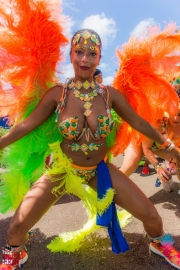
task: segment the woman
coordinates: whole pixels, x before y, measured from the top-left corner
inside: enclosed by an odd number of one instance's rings
[[[163,245],[163,239],[167,239],[167,235],[164,234],[161,218],[152,204],[135,184],[112,164],[105,164],[107,151],[105,141],[107,136],[113,128],[113,122],[110,113],[111,107],[126,121],[136,130],[160,144],[172,157],[176,158],[180,167],[180,158],[178,150],[174,147],[173,143],[169,141],[138,115],[136,113],[129,104],[125,97],[118,91],[112,87],[99,86],[97,82],[93,80],[93,75],[101,59],[101,41],[99,35],[92,30],[86,29],[77,31],[72,39],[71,44],[70,58],[74,69],[74,78],[70,79],[63,85],[59,85],[55,86],[48,91],[28,118],[18,124],[7,134],[0,138],[0,150],[25,136],[39,126],[50,117],[57,107],[57,116],[58,128],[63,137],[61,147],[58,142],[52,145],[54,159],[50,167],[37,181],[25,196],[11,220],[7,235],[7,246],[3,248],[3,260],[0,269],[8,266],[8,269],[15,269],[27,260],[27,255],[25,249],[25,244],[27,241],[27,233],[32,227],[61,196],[68,191],[78,195],[78,191],[76,186],[67,187],[72,184],[63,181],[72,181],[72,176],[76,177],[76,181],[72,182],[73,184],[79,181],[88,185],[93,189],[101,189],[104,184],[99,188],[100,179],[97,180],[97,169],[98,171],[98,176],[105,171],[105,175],[109,172],[113,189],[115,192],[113,200],[117,204],[128,211],[134,216],[143,222],[144,228],[150,240],[150,249],[154,252],[165,258],[170,264],[179,269],[180,265],[178,258],[179,252],[175,250],[171,244]],[[68,170],[65,174],[63,168],[68,166]],[[115,252],[117,251],[115,244],[114,246]],[[128,249],[127,246],[124,251]]]
[[[153,165],[158,174],[159,179],[156,184],[161,183],[163,183],[163,188],[168,192],[172,192],[173,190],[173,184],[171,176],[169,171],[169,167],[174,167],[174,165],[178,163],[177,162],[157,147],[155,147],[154,142],[146,137],[146,140],[141,143],[137,144],[136,139],[132,140],[126,149],[122,165],[120,169],[125,175],[130,176],[137,168],[139,163],[144,155],[145,155],[146,159],[145,158],[145,163],[142,168],[149,168],[148,162]],[[167,133],[167,128],[165,133],[163,133],[164,127],[168,125],[170,127],[173,120],[173,119],[177,119],[178,115],[177,113],[177,116],[171,117],[169,119],[165,118],[158,123],[157,128],[158,131],[161,132],[167,136],[169,136],[169,133]],[[166,159],[165,164],[166,162],[166,168],[163,168],[159,162],[157,158],[158,157],[159,157],[163,159]],[[178,136],[180,130],[177,129],[175,134],[174,135],[175,137]],[[173,141],[178,148],[178,143],[177,145],[175,138]],[[173,173],[177,173],[177,169],[174,169]],[[178,124],[176,121],[176,126],[177,128]]]
[[[102,83],[103,82],[103,78],[101,70],[97,69],[96,69],[94,73],[93,77],[98,83]]]
[[[124,158],[123,163],[121,167],[122,172],[129,176],[135,171],[144,154],[146,158],[144,166],[148,168],[148,162],[150,162],[154,167],[158,174],[158,177],[156,185],[163,184],[163,188],[168,192],[172,192],[174,188],[173,187],[173,182],[170,173],[175,174],[179,177],[177,166],[177,160],[172,158],[161,150],[156,145],[152,140],[146,139],[141,143],[137,144],[135,140],[130,143],[126,149]],[[162,135],[169,137],[179,149],[180,145],[180,140],[179,142],[180,134],[180,109],[177,113],[175,116],[165,117],[161,120],[159,120],[156,126],[157,130],[162,133]],[[174,88],[179,98],[179,84],[177,79],[172,83]],[[166,168],[163,168],[159,163],[157,157],[159,157],[165,160],[165,164]]]
[[[173,183],[171,179],[172,178],[166,176],[169,175],[169,172],[173,174],[177,174],[178,179],[180,177],[179,176],[177,164],[177,160],[167,155],[161,150],[158,147],[152,140],[148,139],[142,143],[142,149],[145,155],[149,161],[154,167],[158,175],[158,178],[163,185],[163,187],[166,191],[171,192],[173,191]],[[164,118],[162,121],[161,120],[158,127],[157,128],[160,132],[172,140],[176,146],[176,147],[180,148],[180,109],[175,117]],[[165,164],[166,168],[163,168],[159,163],[156,157],[156,156],[161,157],[159,158],[165,159]]]

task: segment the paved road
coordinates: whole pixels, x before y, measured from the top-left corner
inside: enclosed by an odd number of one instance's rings
[[[32,240],[31,258],[28,263],[24,265],[24,270],[81,270],[141,270],[169,270],[174,269],[160,257],[154,254],[149,257],[148,244],[147,239],[143,237],[143,228],[141,222],[134,218],[123,230],[125,236],[131,248],[128,252],[118,255],[112,254],[110,242],[105,229],[101,229],[98,233],[94,233],[85,240],[79,251],[71,254],[61,253],[52,253],[45,247],[57,234],[66,231],[80,229],[87,219],[86,213],[80,201],[76,198],[70,198],[66,196],[55,205],[48,212],[34,227],[36,230],[36,237]],[[173,193],[168,194],[163,190],[154,186],[156,176],[155,172],[152,168],[150,176],[140,176],[140,168],[130,177],[144,192],[156,207],[163,218],[165,232],[171,232],[176,241],[175,246],[180,249],[180,197],[178,194],[179,185],[175,175],[173,178],[175,182],[175,189]],[[9,213],[5,215],[0,215],[0,245],[5,245],[5,233],[8,227],[9,221],[13,213]],[[120,166],[123,157],[121,155],[113,161]]]

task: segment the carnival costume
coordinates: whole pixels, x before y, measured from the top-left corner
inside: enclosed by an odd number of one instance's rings
[[[162,119],[165,111],[174,116],[178,110],[178,98],[170,83],[174,77],[179,77],[180,66],[179,65],[179,56],[177,53],[180,40],[180,33],[175,23],[173,24],[167,24],[163,31],[160,30],[159,26],[153,27],[149,27],[141,37],[131,37],[128,42],[123,45],[121,49],[117,48],[117,56],[119,60],[119,69],[118,69],[114,79],[113,86],[124,94],[129,102],[136,112],[153,125],[156,125],[158,119]],[[143,140],[142,136],[123,121],[123,123],[117,131],[116,144],[110,149],[114,156],[115,156],[124,151],[129,144],[132,138],[137,138],[137,141]]]
[[[58,6],[52,7],[52,2],[50,5],[45,1],[36,2],[31,1],[11,1],[3,5],[4,9],[0,9],[4,30],[0,37],[1,49],[1,68],[2,76],[0,94],[1,99],[4,103],[0,113],[2,115],[8,115],[9,123],[15,125],[27,117],[33,110],[50,87],[57,84],[58,64],[61,64],[64,47],[67,43],[67,39],[63,34],[63,26],[66,19],[60,14]],[[72,162],[62,151],[60,145],[63,141],[63,137],[58,130],[58,126],[55,121],[59,113],[59,107],[57,111],[43,124],[35,130],[20,140],[9,146],[4,152],[1,162],[7,171],[1,174],[2,181],[0,203],[0,210],[2,214],[11,209],[16,209],[27,192],[33,184],[44,172],[49,175],[58,173],[62,173],[66,175],[61,183],[65,186],[65,193],[77,195],[83,202],[89,215],[89,219],[81,231],[66,233],[54,240],[48,247],[54,252],[61,251],[71,252],[78,249],[84,237],[92,231],[99,228],[96,224],[96,212],[103,218],[103,214],[113,201],[114,191],[110,185],[104,194],[101,190],[98,200],[96,193],[89,188],[83,188],[84,179],[82,172],[83,168],[74,168]],[[121,225],[125,227],[131,215],[125,211],[117,214],[122,220]],[[44,165],[45,159],[51,153],[53,157],[52,165],[45,171]],[[129,247],[125,242],[126,248],[121,247],[117,252],[124,251]],[[51,191],[56,195],[59,191],[60,187]],[[88,150],[95,150],[95,146],[91,145]],[[109,115],[108,119],[102,118],[103,122],[109,119],[111,113],[107,111]],[[106,128],[110,131],[110,124],[105,124]],[[108,217],[112,216],[112,211],[108,210]],[[90,173],[97,173],[98,167]],[[99,220],[99,225],[105,226],[105,224]],[[88,170],[83,170],[87,176]],[[99,124],[101,121],[101,116],[99,116]],[[62,124],[59,130],[64,128]],[[87,107],[87,112],[91,111]]]
[[[83,202],[89,215],[89,220],[81,231],[66,233],[55,239],[47,246],[52,252],[64,251],[71,252],[79,248],[83,238],[99,225],[108,227],[108,231],[112,242],[112,250],[117,253],[128,250],[128,246],[123,236],[118,223],[118,219],[113,198],[115,192],[112,188],[109,173],[104,161],[93,168],[78,168],[62,151],[60,144],[64,143],[63,137],[76,141],[82,136],[86,136],[86,141],[90,135],[94,140],[104,137],[111,153],[115,155],[121,152],[126,146],[123,138],[125,130],[129,132],[127,137],[128,141],[135,133],[126,125],[119,125],[119,117],[112,111],[113,120],[104,93],[107,88],[92,82],[90,87],[94,89],[90,96],[78,93],[78,85],[71,79],[64,84],[64,93],[56,112],[43,124],[23,138],[9,146],[3,152],[2,163],[6,170],[2,175],[2,184],[0,188],[0,210],[3,214],[10,209],[16,209],[31,186],[43,173],[47,173],[52,181],[51,175],[62,174],[64,175],[60,185],[51,192],[55,194],[73,194],[79,197]],[[1,18],[0,53],[0,70],[1,74],[0,83],[0,100],[4,100],[1,105],[0,116],[8,115],[9,123],[15,125],[30,115],[33,110],[50,87],[58,83],[57,77],[58,67],[62,62],[63,50],[68,41],[63,32],[63,27],[66,20],[59,12],[59,2],[56,6],[43,0],[38,2],[34,1],[14,0],[12,1],[1,1],[0,14]],[[148,38],[140,40],[134,38],[124,45],[122,52],[116,50],[120,63],[113,85],[120,91],[124,87],[124,94],[137,112],[150,122],[154,124],[154,115],[157,115],[157,100],[159,103],[158,112],[160,116],[167,108],[171,104],[170,114],[176,113],[178,106],[178,100],[168,82],[171,76],[169,69],[174,74],[179,71],[176,65],[180,60],[180,56],[168,55],[180,47],[180,33],[174,33],[176,25],[170,25],[162,32],[155,28],[151,29]],[[85,102],[85,116],[88,117],[91,113],[91,105],[89,101],[97,95],[101,95],[104,100],[106,107],[107,116],[100,115],[97,120],[99,124],[95,135],[86,127],[83,131],[78,131],[78,119],[75,115],[64,121],[59,121],[59,117],[66,104],[67,93],[68,89],[73,89],[75,95]],[[86,156],[86,151],[96,151],[102,145],[94,144],[80,145],[76,143],[68,145],[72,151],[83,151]],[[80,38],[89,39],[97,45],[100,43],[98,37],[87,30],[75,36],[73,42],[78,44]],[[90,188],[84,188],[83,184],[89,181],[97,172],[98,182],[97,194]],[[52,153],[53,160],[49,167],[45,169],[45,158]],[[125,213],[125,225],[130,214]],[[65,187],[64,192],[60,192],[61,186]],[[87,82],[82,87],[89,87]],[[115,127],[112,122],[117,123]]]

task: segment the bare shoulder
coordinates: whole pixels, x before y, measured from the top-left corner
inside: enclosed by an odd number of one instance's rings
[[[48,93],[49,93],[52,94],[50,93],[55,94],[62,94],[63,90],[63,86],[65,85],[62,84],[58,84],[50,88],[47,92]]]
[[[46,98],[53,100],[56,104],[58,104],[63,94],[63,90],[64,88],[63,84],[58,84],[54,86],[49,89],[45,95],[45,99]]]
[[[118,98],[118,100],[124,97],[122,93],[120,93],[122,92],[113,87],[108,85],[108,86],[105,87],[108,89],[111,101],[113,102],[117,100]]]

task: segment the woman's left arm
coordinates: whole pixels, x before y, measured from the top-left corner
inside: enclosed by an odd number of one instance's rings
[[[124,95],[115,89],[111,87],[108,87],[110,91],[110,94],[112,103],[112,107],[120,117],[128,123],[131,127],[157,143],[162,144],[166,141],[166,138],[150,124],[136,113],[135,111],[124,96]]]
[[[112,104],[112,107],[120,117],[124,120],[133,128],[152,140],[156,142],[161,145],[163,145],[168,142],[167,141],[168,138],[163,135],[155,128],[149,123],[137,114],[133,108],[131,106],[127,100],[120,92],[115,89],[111,87],[108,87],[110,91],[111,100]],[[171,147],[169,147],[168,151],[165,151],[169,156],[169,157],[176,158],[178,167],[180,167],[180,149],[176,147]],[[163,146],[162,149],[166,150]],[[170,143],[171,145],[172,146],[173,143]]]

